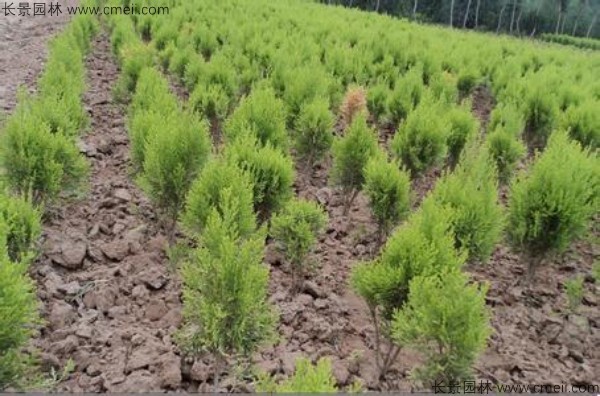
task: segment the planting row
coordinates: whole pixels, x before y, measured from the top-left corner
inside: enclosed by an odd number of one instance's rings
[[[15,387],[46,386],[50,383],[36,369],[36,353],[27,348],[29,340],[41,325],[36,294],[28,273],[29,266],[37,256],[37,242],[41,232],[41,218],[50,205],[54,203],[60,194],[70,194],[81,189],[87,173],[87,164],[76,144],[78,135],[83,132],[88,124],[87,116],[81,101],[85,86],[84,56],[89,48],[90,39],[97,30],[96,20],[86,16],[75,17],[64,31],[51,41],[48,59],[44,71],[38,80],[36,95],[29,95],[22,91],[16,108],[4,124],[0,140],[0,161],[3,174],[0,195],[0,390]]]

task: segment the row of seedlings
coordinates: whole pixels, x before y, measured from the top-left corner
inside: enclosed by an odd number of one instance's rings
[[[28,347],[30,339],[36,335],[43,322],[40,317],[35,287],[28,274],[29,267],[39,253],[37,243],[41,233],[42,216],[56,201],[61,194],[71,194],[80,191],[86,178],[88,166],[77,145],[78,136],[88,127],[89,121],[81,99],[85,89],[85,68],[84,57],[89,49],[91,40],[97,29],[97,21],[91,16],[79,15],[72,20],[63,31],[50,42],[47,63],[38,81],[37,93],[30,95],[20,90],[16,108],[4,123],[0,141],[0,166],[3,172],[0,189],[0,390],[12,389],[45,388],[53,384],[39,372],[37,354]]]

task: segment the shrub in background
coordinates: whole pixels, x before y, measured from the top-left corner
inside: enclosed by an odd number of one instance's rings
[[[540,85],[531,84],[527,89],[524,100],[524,111],[526,123],[525,128],[525,136],[530,147],[534,149],[545,147],[548,139],[556,124],[559,112],[558,106],[555,97],[549,89]]]
[[[224,199],[224,194],[230,194],[237,198],[239,202],[236,212],[236,229],[240,237],[247,237],[256,230],[256,216],[253,210],[253,186],[250,176],[233,164],[227,162],[221,158],[214,158],[207,163],[193,183],[187,197],[183,222],[187,229],[193,233],[202,233],[207,223],[208,216],[214,208],[222,214],[224,209],[221,205]]]
[[[366,115],[362,114],[356,117],[350,126],[344,137],[335,140],[333,146],[333,165],[331,177],[334,184],[342,187],[344,203],[344,214],[347,214],[350,207],[356,196],[362,187],[364,180],[364,168],[370,158],[378,154],[379,152],[376,132],[368,127],[365,116]]]
[[[310,252],[317,241],[318,234],[322,231],[326,224],[328,219],[327,215],[319,205],[313,202],[299,199],[292,199],[284,206],[280,212],[275,214],[271,219],[271,235],[278,244],[280,248],[291,265],[294,286],[299,286],[297,281],[301,280],[304,274],[304,270],[307,266],[305,262],[306,256]]]
[[[188,101],[189,106],[203,117],[209,120],[214,120],[221,121],[225,119],[229,111],[230,103],[230,98],[220,84],[206,84],[202,83],[197,85],[192,92]]]
[[[579,142],[584,146],[594,150],[600,147],[600,101],[588,101],[578,106],[573,106],[567,109],[560,123],[563,128],[569,131],[569,135],[575,140]]]
[[[303,104],[308,102],[317,97],[327,97],[331,99],[330,92],[331,80],[331,76],[326,73],[320,64],[307,64],[301,67],[295,67],[286,65],[285,71],[281,72],[280,81],[275,81],[275,84],[281,84],[280,90],[284,101],[288,109],[288,125],[293,125],[295,119],[299,114]],[[331,104],[335,105],[334,100]]]
[[[140,71],[138,82],[135,88],[135,92],[132,98],[129,108],[130,114],[135,115],[140,112],[145,111],[153,111],[163,115],[167,115],[176,112],[178,108],[177,100],[171,92],[167,81],[158,70],[152,67],[146,67]]]
[[[395,135],[391,144],[391,148],[395,156],[401,160],[403,164],[407,167],[413,177],[417,176],[435,165],[439,164],[445,156],[447,150],[446,143],[447,137],[446,133],[447,125],[445,120],[438,116],[438,111],[439,107],[428,101],[423,101],[407,118]]]
[[[224,155],[229,161],[248,173],[252,180],[253,188],[254,207],[260,218],[264,220],[292,197],[292,187],[295,177],[292,159],[269,144],[261,146],[255,134],[251,131],[241,135],[233,142],[227,145]]]
[[[582,149],[578,143],[571,141],[565,131],[560,130],[554,133],[545,152],[538,157],[531,167],[512,184],[509,205],[509,236],[514,247],[528,253],[529,275],[533,276],[534,270],[549,254],[563,252],[571,242],[584,233],[591,215],[597,212],[600,193],[600,174],[596,158],[588,152]]]
[[[224,133],[229,140],[233,140],[245,133],[249,129],[255,132],[260,144],[265,145],[268,143],[275,147],[285,150],[288,146],[288,137],[286,129],[286,113],[284,104],[280,99],[276,98],[274,91],[268,86],[256,87],[249,96],[243,99],[226,123]]]
[[[207,160],[211,150],[211,145],[207,125],[192,114],[183,112],[172,114],[153,138],[146,143],[143,166],[140,183],[151,200],[166,216],[170,241],[173,241],[176,222],[179,214],[184,205],[186,197],[192,183]]]
[[[451,173],[446,173],[437,183],[432,193],[432,198],[440,204],[451,208],[451,222],[454,233],[456,248],[464,250],[468,253],[468,259],[485,262],[492,253],[495,246],[501,237],[503,226],[503,218],[502,207],[498,201],[497,178],[494,164],[490,159],[485,151],[481,151],[479,145],[474,145],[469,147],[458,167]]]
[[[379,229],[378,233],[380,244],[390,230],[402,219],[407,215],[410,209],[410,177],[408,173],[400,170],[400,167],[395,162],[388,162],[384,156],[378,156],[369,160],[364,170],[365,178],[363,189],[368,198],[372,212],[377,221]]]
[[[524,156],[526,152],[526,147],[518,137],[508,132],[502,127],[498,127],[486,136],[486,142],[487,150],[490,156],[495,161],[499,182],[505,184],[509,182],[516,169],[517,164]]]
[[[316,161],[321,160],[326,153],[330,150],[333,140],[334,117],[329,108],[329,103],[327,99],[319,97],[302,106],[300,113],[295,123],[294,132],[295,148],[299,157],[303,159],[312,167]]]
[[[456,166],[464,149],[468,142],[475,137],[479,129],[479,123],[470,110],[470,103],[468,106],[454,107],[447,113],[447,120],[449,129],[447,135],[448,157],[449,163],[451,167]]]
[[[407,118],[408,114],[419,104],[423,95],[423,84],[419,69],[414,68],[401,78],[402,79],[397,80],[394,88],[390,94],[387,106],[390,113],[391,119],[392,122],[397,123]]]
[[[505,103],[499,103],[494,109],[490,115],[490,120],[488,126],[488,131],[494,131],[499,128],[501,128],[511,136],[518,137],[522,134],[525,126],[525,122],[523,114],[516,105],[510,102]]]
[[[153,54],[151,49],[139,41],[133,41],[123,45],[121,49],[121,72],[119,80],[115,86],[115,94],[117,99],[124,101],[128,99],[130,94],[135,91],[138,80],[143,70],[153,66]]]
[[[369,111],[374,117],[376,121],[381,121],[385,120],[388,116],[388,107],[387,101],[389,94],[390,89],[387,83],[380,82],[370,87],[369,88],[367,94],[367,107]]]
[[[471,67],[463,67],[458,75],[457,86],[459,92],[462,97],[469,95],[478,83],[478,77],[476,71]]]
[[[392,325],[392,338],[399,344],[410,346],[423,354],[426,362],[412,373],[414,377],[430,387],[438,385],[447,390],[454,384],[461,384],[466,380],[473,380],[472,369],[481,352],[485,350],[487,340],[491,332],[485,298],[487,287],[479,289],[477,285],[469,284],[466,275],[457,270],[450,270],[437,276],[418,276],[411,281],[408,301],[405,307],[395,313]]]

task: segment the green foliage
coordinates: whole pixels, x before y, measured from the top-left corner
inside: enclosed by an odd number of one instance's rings
[[[364,171],[365,177],[364,190],[369,200],[371,208],[379,226],[379,230],[380,238],[388,234],[392,227],[395,225],[407,215],[410,209],[410,177],[408,173],[400,170],[398,164],[392,162],[388,162],[382,155],[369,160]]]
[[[590,149],[598,149],[600,146],[600,110],[600,102],[596,101],[588,101],[580,105],[568,108],[563,117],[561,124],[563,128],[568,130],[571,137]]]
[[[395,341],[403,345],[408,345],[422,353],[426,359],[424,365],[413,372],[414,377],[422,381],[430,387],[436,384],[447,387],[453,384],[473,379],[472,369],[480,353],[485,349],[487,340],[491,332],[489,317],[485,303],[486,287],[480,290],[477,285],[469,284],[466,276],[459,271],[451,270],[436,276],[420,276],[412,280],[408,302],[405,308],[395,313],[392,326],[392,336]]]
[[[32,281],[27,276],[27,265],[13,262],[9,259],[6,246],[9,230],[7,225],[0,219],[0,390],[4,390],[10,386],[18,386],[27,380],[27,376],[32,371],[31,359],[23,353],[22,349],[26,346],[29,340],[34,334],[36,324],[40,322],[37,306],[37,300]]]
[[[381,356],[380,344],[376,346],[376,361],[382,377],[392,363],[400,345],[396,345],[390,334],[393,314],[406,305],[411,281],[418,276],[434,276],[441,273],[446,269],[459,269],[464,263],[466,256],[454,248],[454,240],[451,228],[451,211],[437,204],[431,199],[426,199],[418,212],[414,213],[405,224],[398,229],[388,240],[379,258],[372,262],[362,263],[353,268],[351,276],[351,285],[358,295],[362,297],[368,305],[376,332],[379,344],[382,336],[389,344],[385,356]]]
[[[490,156],[495,162],[499,181],[504,184],[509,182],[519,161],[523,158],[526,152],[526,148],[518,137],[508,132],[500,126],[487,136],[486,141],[487,149]]]
[[[478,82],[478,77],[475,71],[471,68],[464,68],[459,74],[457,82],[457,86],[459,93],[463,96],[470,94],[473,89],[474,89]]]
[[[391,92],[387,106],[388,108],[393,122],[397,123],[405,119],[408,115],[419,103],[423,94],[423,83],[421,78],[419,69],[413,69],[396,82],[394,90]]]
[[[174,53],[170,59],[169,72],[170,72],[181,79],[183,79],[188,65],[191,60],[197,56],[194,49],[190,45],[184,48],[180,48],[176,51]]]
[[[181,334],[180,343],[184,350],[197,354],[206,350],[218,356],[236,354],[250,355],[259,346],[268,341],[274,334],[275,315],[273,309],[267,302],[267,293],[269,270],[262,262],[263,258],[265,234],[263,230],[242,239],[238,230],[240,201],[229,189],[222,196],[221,211],[214,208],[210,214],[200,240],[200,244],[190,261],[184,264],[182,270],[185,326]]]
[[[176,99],[171,93],[167,81],[158,70],[151,68],[145,68],[140,74],[135,92],[132,98],[129,110],[128,128],[131,146],[131,157],[134,169],[139,172],[143,169],[147,144],[156,136],[164,130],[174,127],[170,124],[178,122],[177,117],[180,112]]]
[[[469,141],[475,137],[479,129],[479,123],[475,117],[472,114],[469,108],[465,107],[453,107],[447,114],[449,129],[447,137],[447,141],[449,161],[452,166],[456,165],[460,158],[461,154],[467,143]]]
[[[79,15],[58,35],[51,41],[47,63],[38,83],[38,94],[33,97],[25,95],[21,91],[18,98],[19,102],[13,114],[6,122],[0,138],[0,163],[4,179],[11,191],[21,195],[31,197],[34,204],[49,203],[57,197],[61,192],[79,187],[87,172],[87,164],[75,144],[74,138],[87,124],[87,118],[81,100],[85,85],[84,81],[85,75],[84,56],[89,47],[89,41],[97,29],[97,23],[94,17]],[[10,251],[11,257],[18,254],[14,251]]]
[[[260,393],[336,393],[335,380],[332,373],[331,361],[326,358],[321,358],[314,366],[307,358],[298,358],[295,363],[296,367],[295,374],[278,385],[271,376],[260,376],[256,386],[256,391]]]
[[[435,75],[430,83],[430,89],[433,96],[435,98],[441,102],[449,105],[453,105],[457,102],[458,98],[458,90],[455,76],[451,74],[446,72],[442,72]]]
[[[316,98],[302,107],[300,113],[295,123],[294,134],[295,145],[296,151],[300,158],[304,159],[312,166],[315,161],[319,161],[330,150],[333,140],[334,117],[329,108],[329,104],[326,98]]]
[[[240,136],[226,147],[224,154],[228,161],[248,173],[252,180],[254,204],[255,211],[264,219],[284,204],[292,195],[292,187],[295,175],[292,160],[278,149],[273,147],[268,143],[264,146],[260,146],[259,141],[253,133],[246,132]]]
[[[451,230],[452,212],[436,203],[430,199],[426,199],[420,210],[412,215],[406,223],[399,228],[388,240],[379,258],[370,263],[363,263],[353,268],[351,279],[352,285],[356,292],[366,301],[368,306],[379,311],[384,319],[390,320],[394,311],[403,307],[407,300],[410,283],[414,277],[421,275],[434,275],[439,273],[445,268],[460,268],[464,263],[466,256],[454,249],[454,238]]]
[[[243,99],[240,104],[226,123],[225,128],[225,136],[232,141],[249,130],[253,131],[262,145],[270,144],[274,147],[278,147],[284,150],[287,148],[286,115],[284,103],[275,97],[275,94],[269,86],[255,88],[249,96]]]
[[[87,174],[88,165],[71,139],[61,134],[52,134],[47,124],[37,122],[38,120],[26,117],[19,117],[19,119],[12,118],[5,129],[0,139],[0,162],[5,173],[4,176],[12,191],[21,195],[31,194],[34,203],[50,202],[56,198],[61,191],[65,190],[69,191],[78,188]]]
[[[302,106],[317,97],[327,97],[331,98],[329,91],[331,84],[331,77],[324,71],[322,67],[316,66],[312,67],[308,64],[300,68],[293,68],[292,66],[285,72],[281,73],[281,82],[283,94],[283,98],[289,110],[288,118],[292,126],[295,119],[301,111]]]
[[[195,233],[202,233],[206,225],[210,213],[216,208],[222,215],[225,209],[222,204],[225,195],[230,194],[238,199],[239,203],[236,213],[236,229],[240,237],[246,237],[256,230],[256,216],[253,210],[253,185],[250,177],[235,165],[227,162],[220,158],[216,158],[209,161],[193,183],[187,196],[185,212],[183,218],[183,222],[187,229]]]
[[[488,125],[488,131],[494,131],[499,128],[501,128],[507,133],[512,136],[519,137],[523,131],[525,123],[523,115],[515,105],[510,103],[504,103],[498,105],[492,112],[490,116],[490,121]]]
[[[369,113],[373,115],[377,121],[383,121],[388,115],[388,105],[387,101],[389,93],[389,88],[387,84],[383,83],[379,83],[371,87],[370,87],[367,93],[367,105]]]
[[[150,48],[140,42],[136,42],[134,41],[123,46],[121,50],[122,54],[121,56],[122,60],[120,79],[115,87],[115,91],[117,99],[124,100],[128,98],[130,93],[134,92],[136,89],[137,82],[142,72],[145,68],[152,67],[153,63],[153,54]]]
[[[433,103],[427,101],[418,106],[407,118],[395,135],[391,144],[391,148],[395,156],[401,160],[403,164],[407,167],[413,177],[417,176],[431,167],[440,163],[445,156],[447,149],[446,144],[447,136],[446,131],[447,127],[446,122],[438,116],[438,112],[439,108]]]
[[[501,236],[503,225],[503,216],[502,209],[498,201],[497,182],[495,167],[485,151],[478,152],[479,146],[471,146],[456,169],[451,173],[447,173],[438,181],[432,194],[434,200],[440,204],[451,208],[451,222],[455,238],[455,246],[468,252],[468,258],[484,262],[488,259]]]
[[[567,133],[563,131],[557,131],[553,135],[545,152],[537,158],[534,164],[513,183],[509,203],[509,236],[514,246],[529,253],[533,257],[541,258],[548,253],[564,251],[572,241],[585,232],[590,216],[597,211],[600,185],[600,174],[596,158],[581,148],[579,144],[569,140]]]
[[[529,144],[535,148],[544,147],[557,121],[559,112],[558,105],[554,96],[545,85],[532,83],[526,93],[523,104],[526,123],[526,137]]]
[[[575,312],[582,302],[584,290],[584,276],[578,276],[568,280],[564,282],[564,286],[567,297],[569,310],[572,312]]]
[[[302,275],[306,266],[305,259],[317,241],[318,234],[322,231],[328,220],[328,216],[319,205],[313,202],[299,199],[292,199],[286,204],[279,213],[275,214],[271,220],[271,235],[278,244],[289,262],[291,263],[294,274],[294,278],[297,279],[296,275]]]
[[[331,177],[334,184],[342,187],[344,193],[345,205],[345,210],[347,211],[357,193],[361,189],[364,182],[364,169],[369,159],[373,157],[379,153],[377,138],[376,132],[368,127],[364,113],[360,113],[355,118],[347,131],[345,136],[334,140],[333,149],[333,165]]]
[[[15,262],[21,262],[25,263],[33,257],[34,246],[41,234],[41,213],[29,202],[25,199],[20,197],[12,197],[6,194],[0,193],[0,223],[6,224],[6,249],[9,259]]]
[[[180,211],[184,205],[186,196],[192,183],[207,160],[211,149],[211,144],[207,125],[193,115],[185,112],[174,113],[162,124],[162,128],[146,143],[143,166],[140,181],[145,191],[156,206],[163,211],[170,221],[175,221]]]
[[[163,115],[167,115],[177,111],[178,107],[177,100],[171,92],[167,81],[158,70],[152,67],[146,67],[140,71],[138,82],[135,88],[135,92],[132,98],[129,110],[131,114],[135,115],[140,112],[147,111],[153,111]]]
[[[230,101],[227,94],[220,84],[197,84],[191,94],[189,100],[189,106],[195,111],[199,112],[204,118],[212,120],[214,119],[221,120],[225,119],[229,111]]]
[[[544,33],[540,35],[540,39],[544,41],[552,42],[561,44],[565,45],[569,45],[585,49],[600,50],[600,41],[596,38],[592,38],[576,37],[565,34],[560,34]]]

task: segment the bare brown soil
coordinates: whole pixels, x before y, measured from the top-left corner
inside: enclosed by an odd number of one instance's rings
[[[34,267],[47,325],[36,343],[47,366],[63,364],[72,357],[77,365],[75,372],[58,389],[66,391],[148,391],[152,390],[213,391],[213,362],[208,356],[196,360],[182,357],[171,339],[181,320],[180,286],[164,255],[165,235],[158,229],[155,213],[129,175],[129,143],[124,123],[125,109],[114,102],[110,93],[119,72],[110,53],[107,36],[102,34],[95,40],[93,53],[87,59],[89,91],[84,99],[92,119],[91,131],[83,138],[82,148],[93,166],[89,195],[81,201],[64,204],[44,226],[44,252]],[[327,228],[310,259],[315,265],[298,294],[291,291],[292,278],[287,265],[269,240],[265,260],[271,269],[269,296],[282,316],[278,328],[281,338],[276,344],[257,353],[253,359],[259,369],[275,374],[285,375],[293,373],[295,357],[302,355],[312,358],[331,357],[336,380],[341,387],[358,380],[371,390],[412,390],[408,371],[419,363],[419,355],[404,349],[385,381],[378,381],[374,360],[374,333],[365,304],[348,287],[349,272],[356,262],[373,258],[378,251],[373,220],[365,197],[359,194],[349,214],[344,217],[340,192],[326,184],[331,163],[328,159],[313,171],[297,165],[296,194],[315,200],[326,208],[330,218]],[[540,269],[531,287],[520,282],[525,272],[524,262],[503,244],[499,246],[488,264],[467,266],[475,280],[490,282],[488,302],[492,315],[493,334],[487,351],[478,364],[477,377],[503,384],[587,384],[597,382],[600,371],[600,331],[599,286],[586,275],[584,303],[576,313],[567,313],[563,282],[575,274],[589,274],[593,262],[600,254],[598,247],[588,241],[574,246],[565,258],[549,263]],[[244,391],[253,389],[250,378],[229,368],[221,374],[220,391]],[[439,171],[433,171],[414,185],[417,198],[424,196],[439,175]],[[489,114],[489,104],[480,112]]]

